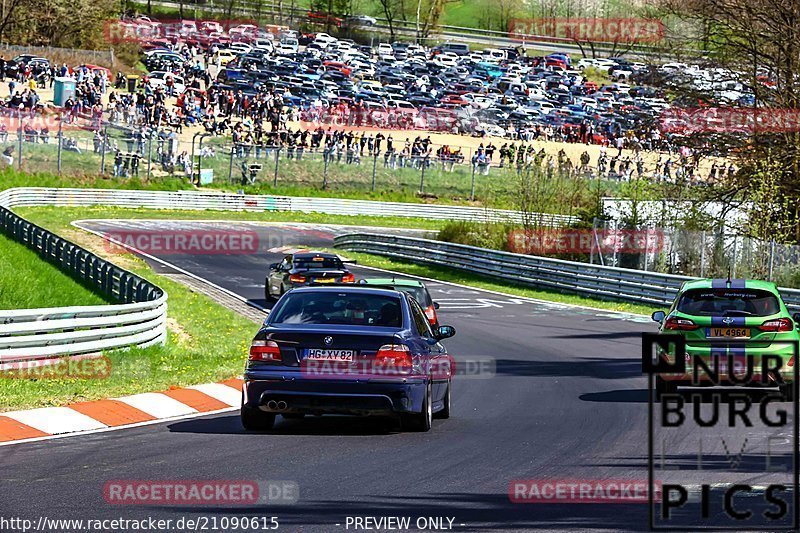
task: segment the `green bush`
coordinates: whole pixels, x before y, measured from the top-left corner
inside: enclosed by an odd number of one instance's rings
[[[447,223],[441,228],[437,237],[439,240],[454,243],[480,247],[501,250],[507,250],[509,233],[515,228],[512,224],[489,222],[454,221]]]

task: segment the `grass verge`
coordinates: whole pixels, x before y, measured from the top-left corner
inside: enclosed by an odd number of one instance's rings
[[[38,254],[4,235],[0,235],[0,299],[0,309],[30,309],[48,307],[103,305],[111,302],[61,271],[54,265],[41,259]]]
[[[108,257],[164,288],[169,293],[169,335],[167,345],[141,349],[117,350],[106,354],[110,361],[110,372],[95,379],[64,376],[47,377],[39,379],[7,377],[0,387],[0,411],[62,405],[77,402],[167,389],[171,387],[218,381],[238,375],[242,370],[249,340],[257,328],[252,322],[217,304],[206,296],[194,293],[184,286],[156,274],[142,261],[128,254],[125,258]],[[100,238],[88,237],[81,240],[84,245],[89,241]]]
[[[217,381],[241,374],[250,339],[257,329],[254,323],[216,303],[206,296],[193,292],[185,286],[153,272],[146,263],[134,255],[107,248],[101,238],[73,229],[69,223],[76,218],[72,210],[62,216],[38,217],[25,214],[36,222],[164,288],[169,295],[168,344],[144,349],[117,350],[106,354],[110,361],[110,372],[100,380],[65,376],[36,379],[27,378],[23,379],[0,374],[0,411],[61,405],[77,402],[167,389],[173,386],[183,386]]]
[[[91,207],[15,207],[14,212],[49,229],[53,226],[74,229],[69,225],[73,220],[88,219],[116,219],[223,220],[274,222],[295,222],[402,228],[413,228],[435,230],[440,229],[447,221],[408,218],[359,215],[355,216],[294,212],[243,212],[199,210],[195,211],[171,209],[123,208],[99,206]]]

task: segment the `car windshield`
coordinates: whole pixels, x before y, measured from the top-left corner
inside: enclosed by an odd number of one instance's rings
[[[678,311],[689,315],[702,316],[768,316],[780,312],[780,305],[777,297],[770,292],[762,290],[726,289],[698,289],[686,291],[680,298],[677,307]]]
[[[379,295],[349,292],[290,292],[285,297],[283,303],[278,310],[270,315],[269,324],[326,324],[370,326],[400,328],[402,324],[400,297],[388,295]]]
[[[326,257],[308,257],[310,258],[295,259],[294,264],[294,268],[307,270],[308,269],[342,269],[343,265],[338,258]]]

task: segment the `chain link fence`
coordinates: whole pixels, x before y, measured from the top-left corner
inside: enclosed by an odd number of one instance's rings
[[[668,229],[649,226],[630,227],[621,225],[614,221],[597,219],[592,230],[592,246],[588,259],[590,263],[610,266],[631,268],[662,273],[700,277],[727,277],[764,279],[772,281],[783,287],[800,287],[800,245],[782,244],[772,240],[763,240],[721,231],[696,231],[677,228]],[[630,236],[625,232],[635,232],[636,238],[650,244],[633,253],[619,241]]]
[[[71,176],[99,174],[123,178],[153,179],[166,177],[183,178],[202,187],[244,187],[251,185],[292,186],[327,190],[409,192],[432,196],[471,199],[513,195],[514,186],[509,167],[473,162],[474,152],[463,147],[456,155],[412,154],[402,149],[373,151],[361,149],[355,145],[349,149],[317,148],[231,143],[229,139],[196,134],[190,140],[169,129],[133,127],[123,122],[98,124],[86,118],[52,117],[48,119],[23,113],[2,116],[4,127],[0,127],[0,147],[6,163],[26,172],[44,172]]]

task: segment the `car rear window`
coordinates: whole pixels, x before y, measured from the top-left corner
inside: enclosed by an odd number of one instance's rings
[[[295,259],[294,263],[294,267],[298,269],[342,269],[343,265],[338,258],[322,257],[313,258]]]
[[[772,293],[764,290],[742,289],[698,289],[686,291],[678,300],[677,310],[682,313],[698,316],[768,316],[780,312],[780,304],[778,298]]]
[[[400,297],[347,292],[291,292],[286,295],[281,307],[270,315],[269,324],[321,324],[352,325],[401,328],[402,318]]]

